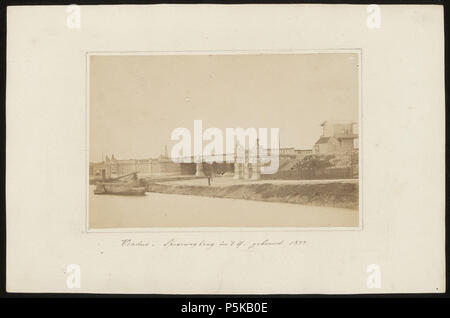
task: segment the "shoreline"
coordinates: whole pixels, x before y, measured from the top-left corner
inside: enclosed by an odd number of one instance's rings
[[[357,183],[334,182],[326,183],[292,184],[274,183],[263,181],[259,183],[240,184],[234,185],[209,186],[182,184],[173,184],[161,182],[146,182],[146,192],[198,196],[217,198],[225,198],[268,202],[287,203],[292,204],[330,207],[351,209],[358,211],[359,203],[358,197],[359,191]]]

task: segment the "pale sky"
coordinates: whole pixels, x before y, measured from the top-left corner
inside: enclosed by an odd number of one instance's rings
[[[203,130],[213,126],[222,129],[225,138],[225,128],[274,127],[280,128],[280,147],[294,147],[300,149],[310,149],[322,133],[320,123],[326,120],[341,120],[358,122],[358,55],[353,53],[316,53],[312,54],[211,55],[191,55],[91,56],[90,67],[90,161],[102,161],[102,154],[115,155],[117,159],[146,158],[157,157],[163,152],[166,144],[170,155],[171,147],[177,142],[170,139],[172,130],[178,127],[187,127],[193,134],[195,118],[203,120]]]

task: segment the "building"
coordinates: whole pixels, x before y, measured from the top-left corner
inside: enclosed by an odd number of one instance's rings
[[[292,159],[296,157],[296,153],[295,148],[291,147],[289,148],[279,148],[279,158],[282,159]]]
[[[315,153],[320,154],[343,153],[352,152],[355,148],[355,141],[358,137],[358,135],[355,131],[356,123],[352,122],[332,122],[326,121],[321,124],[323,130],[322,134],[315,144],[313,149]]]
[[[107,155],[103,162],[93,163],[90,164],[90,176],[106,179],[114,178],[136,172],[143,176],[160,176],[177,175],[182,174],[186,170],[193,170],[188,167],[184,167],[182,164],[178,164],[163,156],[157,159],[121,159],[123,160],[116,159],[113,154],[110,159]]]
[[[309,155],[313,153],[313,150],[311,149],[295,149],[295,154],[298,156],[302,156]]]

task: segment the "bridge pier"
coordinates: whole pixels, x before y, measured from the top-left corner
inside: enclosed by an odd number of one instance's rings
[[[241,178],[241,164],[236,161],[235,160],[234,167],[234,174],[233,179],[235,179],[236,180]]]
[[[254,180],[259,180],[261,176],[260,173],[259,169],[258,162],[252,164],[252,174],[251,179]]]
[[[205,175],[203,168],[203,164],[204,163],[200,162],[196,164],[196,171],[195,176],[202,177],[206,176]]]
[[[243,169],[244,167],[243,175],[244,179],[249,179],[250,175],[249,177],[249,163],[247,163],[249,162],[245,163]]]

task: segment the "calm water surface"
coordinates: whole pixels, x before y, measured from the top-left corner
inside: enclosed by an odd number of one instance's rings
[[[153,227],[331,227],[357,227],[359,219],[357,210],[339,208],[310,206],[282,203],[278,203],[220,198],[212,198],[196,196],[149,193],[143,196],[94,195],[93,190],[96,186],[91,186],[89,201],[89,228],[108,228]]]

